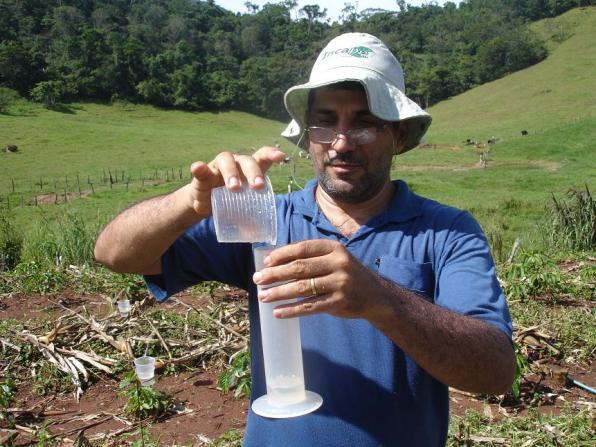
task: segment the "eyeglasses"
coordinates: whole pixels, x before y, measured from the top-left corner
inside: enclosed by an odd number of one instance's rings
[[[338,138],[340,134],[345,136],[351,143],[359,145],[371,143],[376,140],[378,133],[382,132],[387,127],[387,123],[376,127],[369,127],[349,130],[340,132],[330,128],[313,126],[306,128],[306,131],[309,133],[311,141],[317,143],[326,144],[333,143]]]

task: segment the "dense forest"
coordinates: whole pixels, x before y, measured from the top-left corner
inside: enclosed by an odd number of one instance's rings
[[[410,6],[403,0],[397,0],[394,11],[371,9],[359,10],[351,3],[345,3],[340,21],[331,23],[324,8],[315,4],[298,8],[296,1],[290,0],[269,3],[262,7],[246,2],[247,14],[233,13],[222,8],[213,1],[179,0],[0,0],[0,86],[47,105],[73,100],[127,101],[194,110],[236,109],[276,118],[284,118],[283,93],[289,86],[306,80],[315,56],[330,38],[347,31],[362,31],[377,35],[395,52],[404,67],[409,94],[425,107],[475,86],[538,62],[547,55],[544,43],[526,27],[529,21],[557,15],[573,7],[596,4],[596,0],[464,0],[458,5],[447,3],[442,7],[432,3],[419,7]]]

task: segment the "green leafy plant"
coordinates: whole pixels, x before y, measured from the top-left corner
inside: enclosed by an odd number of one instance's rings
[[[52,421],[48,420],[43,423],[37,430],[35,433],[36,447],[50,447],[56,445],[54,438],[48,428]]]
[[[551,223],[552,231],[548,233],[552,244],[556,246],[560,245],[573,250],[594,250],[596,247],[596,200],[592,197],[587,184],[584,190],[573,189],[569,190],[567,199],[558,199],[552,194],[552,218]]]
[[[251,387],[250,362],[250,355],[248,350],[244,351],[239,351],[230,358],[230,367],[225,370],[219,377],[218,384],[223,393],[227,393],[233,389],[234,391],[234,397],[238,398],[242,396],[246,396],[250,395]]]
[[[16,390],[16,386],[13,378],[5,378],[0,384],[0,407],[8,408],[14,396]]]
[[[174,405],[174,399],[167,394],[154,389],[151,387],[146,387],[142,386],[136,376],[135,372],[131,370],[123,379],[120,384],[121,391],[118,395],[127,399],[123,412],[139,420],[143,420],[150,417],[155,420],[172,410]]]
[[[515,374],[514,379],[511,390],[511,394],[517,399],[520,395],[520,388],[523,377],[529,366],[525,356],[521,350],[518,344],[514,343],[515,355]]]
[[[65,285],[67,281],[64,271],[56,267],[49,266],[45,266],[35,261],[29,261],[24,263],[20,263],[14,271],[15,281],[15,288],[23,292],[46,293],[57,290]]]
[[[9,427],[13,427],[15,422],[13,414],[12,414],[3,410],[9,408],[14,398],[16,391],[16,387],[14,379],[10,378],[7,378],[0,383],[0,421],[5,421]]]
[[[242,445],[243,435],[239,430],[235,429],[231,429],[224,433],[220,437],[213,441],[213,447],[239,447]]]
[[[520,261],[510,265],[505,272],[506,284],[504,288],[507,296],[511,299],[526,299],[546,294],[556,297],[557,294],[564,293],[568,290],[560,271],[553,262],[544,255],[540,253],[523,253]]]
[[[215,291],[222,285],[220,283],[213,281],[205,281],[196,285],[191,288],[192,293],[197,294],[206,294],[213,299],[215,295]]]
[[[0,207],[0,272],[14,269],[19,262],[21,258],[23,243],[23,237],[17,230],[12,220],[12,214],[3,207]]]
[[[60,371],[57,366],[46,361],[42,361],[35,376],[33,388],[35,393],[41,396],[45,396],[54,393],[66,392],[71,389],[72,383],[69,374],[66,374]]]
[[[152,439],[150,433],[146,427],[142,427],[130,435],[139,437],[130,443],[131,447],[159,447],[161,444],[159,439]]]
[[[531,408],[526,414],[515,417],[508,417],[493,421],[474,410],[468,410],[463,417],[454,417],[450,424],[450,432],[447,443],[448,447],[480,445],[475,439],[476,437],[495,438],[504,438],[504,442],[481,444],[485,445],[530,446],[587,446],[593,444],[594,431],[592,425],[592,416],[589,409],[574,410],[570,405],[565,405],[557,415],[544,414],[535,408]]]
[[[71,265],[80,266],[95,264],[93,249],[97,231],[96,226],[87,224],[81,215],[72,209],[66,209],[53,217],[44,212],[40,213],[38,217],[39,223],[27,239],[23,249],[23,258],[27,261],[34,261],[40,264],[51,266],[64,267]]]

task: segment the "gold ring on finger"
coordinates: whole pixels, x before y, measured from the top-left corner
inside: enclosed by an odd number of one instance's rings
[[[318,294],[318,292],[315,284],[315,280],[314,278],[310,278],[310,284],[311,292],[312,296],[317,296]]]

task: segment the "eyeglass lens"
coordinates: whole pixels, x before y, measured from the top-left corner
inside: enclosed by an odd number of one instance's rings
[[[338,132],[330,128],[316,127],[310,127],[307,129],[314,142],[326,144],[334,142],[340,134],[345,136],[350,141],[355,144],[366,144],[375,140],[377,133],[377,129],[373,128],[368,128],[354,129],[343,132]]]

